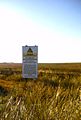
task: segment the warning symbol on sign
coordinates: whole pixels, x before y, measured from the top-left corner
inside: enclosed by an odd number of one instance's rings
[[[31,48],[29,48],[27,52],[27,56],[28,54],[29,56],[33,55],[33,52]]]

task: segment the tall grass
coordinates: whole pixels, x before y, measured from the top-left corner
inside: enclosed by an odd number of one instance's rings
[[[7,76],[3,78],[5,79],[0,78],[1,80],[0,85],[2,90],[2,94],[0,94],[0,120],[79,120],[80,118],[80,95],[81,75],[74,72],[65,71],[65,72],[60,70],[56,71],[52,69],[50,68],[52,67],[46,67],[46,69],[41,68],[39,71],[38,79],[35,80],[31,79],[22,79],[21,70],[16,67],[15,71],[11,74],[7,75],[7,70],[5,75],[1,74],[4,76]],[[6,92],[6,93],[4,92],[5,90]],[[13,72],[13,67],[12,70]]]

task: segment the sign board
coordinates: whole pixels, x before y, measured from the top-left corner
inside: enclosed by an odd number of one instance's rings
[[[22,72],[23,78],[37,78],[38,74],[38,46],[22,46],[22,52],[23,56],[22,59],[23,57],[22,63],[23,61],[22,66]]]

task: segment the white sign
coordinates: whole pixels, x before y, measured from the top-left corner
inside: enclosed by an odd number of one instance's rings
[[[23,78],[37,78],[38,72],[38,46],[22,46],[23,58],[22,63],[23,61],[22,66],[22,72]]]

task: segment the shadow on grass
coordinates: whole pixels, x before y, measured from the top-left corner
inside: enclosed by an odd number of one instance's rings
[[[5,96],[9,93],[8,92],[4,87],[0,86],[0,96]]]
[[[49,86],[55,87],[54,88],[59,86],[59,82],[57,81],[49,80],[45,79],[41,81],[44,82],[44,85]]]
[[[16,80],[19,82],[27,82],[32,81],[30,82],[34,81],[37,81],[39,79],[31,78],[23,78]]]
[[[58,77],[60,78],[58,78],[54,80],[53,80],[50,78],[51,79],[47,78],[38,76],[38,78],[37,79],[33,78],[24,78],[20,77],[15,81],[20,82],[27,82],[25,83],[30,82],[36,83],[40,82],[44,83],[45,86],[50,86],[54,87],[54,88],[59,86],[59,85],[64,88],[66,89],[69,88],[73,87],[74,88],[75,87],[75,83],[72,83],[72,79],[68,79],[70,78],[66,79],[62,74],[61,76]],[[60,79],[60,83],[59,81]]]
[[[69,79],[65,79],[61,78],[63,79],[59,78],[61,79],[54,79],[56,80],[49,79],[51,80],[47,79],[45,79],[39,80],[41,79],[37,80],[43,82],[45,86],[52,86],[54,88],[59,86],[65,89],[69,88],[69,89],[77,87],[75,84],[76,83],[71,82],[73,81]]]

